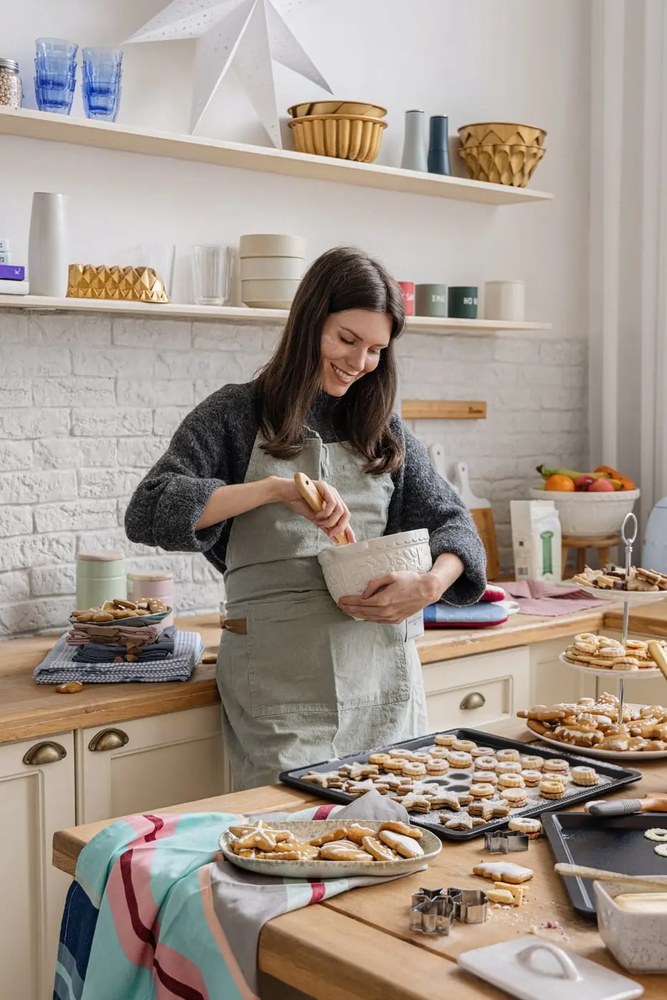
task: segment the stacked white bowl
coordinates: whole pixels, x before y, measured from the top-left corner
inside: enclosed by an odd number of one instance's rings
[[[247,234],[241,236],[239,244],[241,291],[242,302],[249,307],[260,308],[289,308],[305,268],[306,241],[302,237],[286,234]]]

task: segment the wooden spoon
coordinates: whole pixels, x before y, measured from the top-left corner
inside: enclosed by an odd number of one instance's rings
[[[667,876],[662,879],[650,876],[628,875],[574,864],[562,863],[557,863],[554,867],[555,872],[563,877],[569,877],[573,876],[601,881],[616,881],[647,885],[656,889],[667,890]]]
[[[660,643],[655,640],[650,640],[648,643],[648,650],[650,655],[655,661],[658,667],[667,680],[667,656],[664,648]]]
[[[294,481],[301,496],[313,511],[320,512],[324,506],[324,501],[315,484],[309,477],[302,473],[298,472],[294,475]],[[332,537],[337,544],[342,545],[350,544],[348,539],[345,533],[340,533]]]

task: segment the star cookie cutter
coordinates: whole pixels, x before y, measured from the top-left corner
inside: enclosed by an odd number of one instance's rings
[[[421,888],[418,892],[412,894],[412,902],[410,916],[410,929],[427,934],[448,935],[455,918],[455,904],[447,889],[433,889]]]
[[[502,830],[488,832],[484,834],[486,850],[490,853],[501,853],[505,854],[513,852],[527,851],[529,846],[529,839],[528,835],[519,831],[511,831],[506,829]]]

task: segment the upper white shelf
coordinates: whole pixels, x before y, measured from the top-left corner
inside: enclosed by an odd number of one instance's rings
[[[243,323],[256,325],[270,323],[283,323],[289,314],[285,309],[259,309],[242,306],[203,306],[185,303],[146,303],[116,300],[95,300],[76,298],[55,298],[29,295],[25,296],[0,294],[0,309],[23,309],[39,311],[52,311],[56,310],[89,313],[121,314],[145,317],[182,318],[209,320],[222,320],[232,323]],[[551,324],[534,322],[510,322],[480,319],[471,320],[429,317],[406,317],[406,329],[437,333],[451,333],[465,331],[480,333],[489,333],[507,331],[548,331],[552,329]]]
[[[495,205],[526,203],[553,199],[550,193],[453,177],[447,177],[380,165],[356,163],[344,160],[206,138],[134,128],[121,125],[24,109],[14,110],[3,107],[0,111],[0,134],[150,155],[326,181]]]

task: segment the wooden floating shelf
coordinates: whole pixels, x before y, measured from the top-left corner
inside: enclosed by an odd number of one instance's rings
[[[26,295],[22,296],[2,294],[0,298],[0,309],[22,309],[36,311],[67,311],[88,313],[128,315],[149,318],[205,320],[257,325],[271,323],[280,324],[286,320],[289,311],[282,309],[260,309],[241,306],[203,306],[186,303],[147,303],[117,300],[99,300],[75,298],[58,298]],[[551,324],[542,323],[452,319],[432,317],[406,317],[406,330],[437,334],[453,334],[457,332],[466,332],[489,335],[496,332],[515,331],[551,331]]]
[[[424,400],[401,400],[401,416],[405,419],[486,419],[487,413],[487,403],[483,401],[472,401],[468,400],[458,401]]]
[[[494,205],[529,203],[554,199],[553,195],[545,192],[454,177],[448,177],[374,164],[364,164],[338,159],[200,137],[145,129],[24,109],[15,110],[4,108],[0,111],[0,134],[127,152],[312,179]]]

